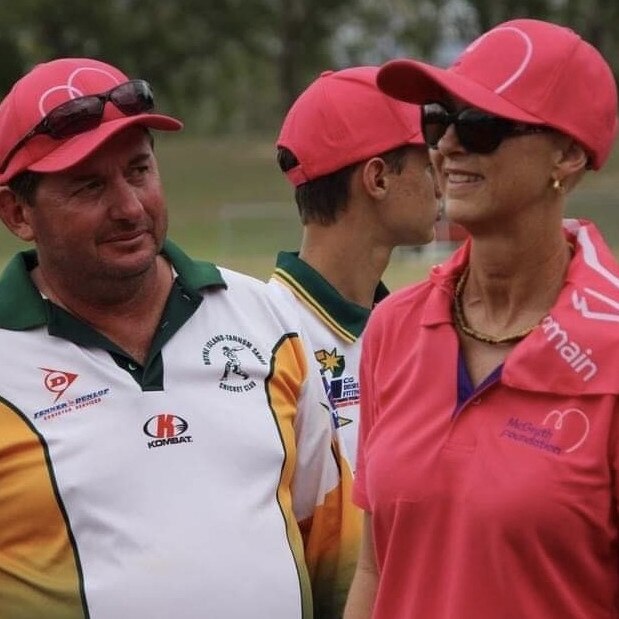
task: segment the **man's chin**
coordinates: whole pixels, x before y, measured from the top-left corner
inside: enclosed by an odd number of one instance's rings
[[[124,256],[104,257],[100,260],[100,267],[101,275],[107,278],[127,279],[146,275],[150,270],[155,268],[157,254],[153,248],[149,251],[133,252]]]

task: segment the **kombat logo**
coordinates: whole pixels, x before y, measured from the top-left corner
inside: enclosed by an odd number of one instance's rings
[[[261,365],[266,366],[267,362],[259,350],[248,340],[240,336],[228,334],[220,334],[207,341],[203,348],[202,355],[204,364],[208,366],[212,365],[221,364],[222,370],[219,380],[219,389],[235,393],[241,393],[249,391],[255,387],[257,383],[251,378],[245,367],[246,361],[256,359]]]
[[[352,376],[348,375],[344,375],[345,365],[345,356],[337,354],[336,347],[329,351],[322,349],[314,351],[315,357],[320,364],[320,369],[325,390],[331,406],[335,409],[354,405],[359,403],[359,382]],[[338,416],[338,424],[340,427],[352,422],[352,421],[341,416]]]
[[[147,442],[148,449],[171,445],[175,445],[189,443],[193,443],[191,435],[185,435],[189,426],[186,420],[178,416],[168,413],[163,413],[154,416],[147,420],[143,427],[143,432],[154,440]]]

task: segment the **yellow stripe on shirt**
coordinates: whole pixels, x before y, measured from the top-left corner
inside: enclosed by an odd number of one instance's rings
[[[286,531],[297,569],[302,600],[303,619],[313,619],[313,610],[311,584],[305,561],[305,556],[302,537],[293,510],[291,489],[296,460],[296,441],[294,425],[300,391],[307,375],[307,365],[302,346],[297,335],[287,335],[279,342],[274,351],[272,359],[272,370],[266,382],[267,393],[269,401],[282,441],[285,453],[277,494],[278,501],[286,524]]]
[[[88,612],[82,600],[79,570],[66,521],[58,499],[45,444],[27,420],[7,403],[0,400],[0,521],[0,617],[9,619],[30,619],[37,617],[48,619],[87,619]]]

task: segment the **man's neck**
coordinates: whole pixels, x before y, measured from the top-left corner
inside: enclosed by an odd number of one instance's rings
[[[377,245],[365,239],[345,232],[339,225],[326,226],[305,226],[299,257],[322,275],[344,298],[363,307],[370,308],[374,305],[375,291],[387,267],[392,249]]]
[[[41,293],[54,303],[107,337],[140,363],[144,362],[173,283],[173,272],[168,262],[163,257],[158,256],[151,272],[136,280],[123,286],[118,281],[113,284],[114,291],[107,294],[103,285],[99,285],[100,293],[87,296],[83,294],[72,294],[70,286],[64,286],[52,283],[39,266],[30,275]]]

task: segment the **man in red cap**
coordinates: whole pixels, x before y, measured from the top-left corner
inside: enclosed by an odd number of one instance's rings
[[[130,79],[113,66],[92,59],[61,59],[39,65],[17,82],[0,106],[0,217],[10,231],[36,248],[15,255],[0,278],[0,348],[4,360],[0,391],[0,616],[15,619],[76,619],[245,617],[294,618],[339,616],[347,583],[337,577],[354,558],[354,535],[347,533],[338,465],[331,452],[331,419],[321,406],[322,386],[315,372],[309,372],[300,327],[271,302],[264,283],[208,263],[193,261],[166,238],[167,216],[150,130],[179,131],[181,122],[154,112],[153,93],[147,81]],[[228,350],[234,350],[235,370],[227,375]]]
[[[277,298],[291,302],[303,320],[317,360],[330,404],[351,465],[355,467],[359,408],[359,364],[362,334],[371,309],[389,293],[381,280],[394,248],[399,245],[421,245],[433,240],[437,206],[427,153],[421,133],[419,107],[391,99],[376,86],[377,67],[361,66],[322,74],[300,95],[287,114],[277,141],[279,166],[295,188],[295,198],[304,228],[300,252],[280,252],[270,284]]]

